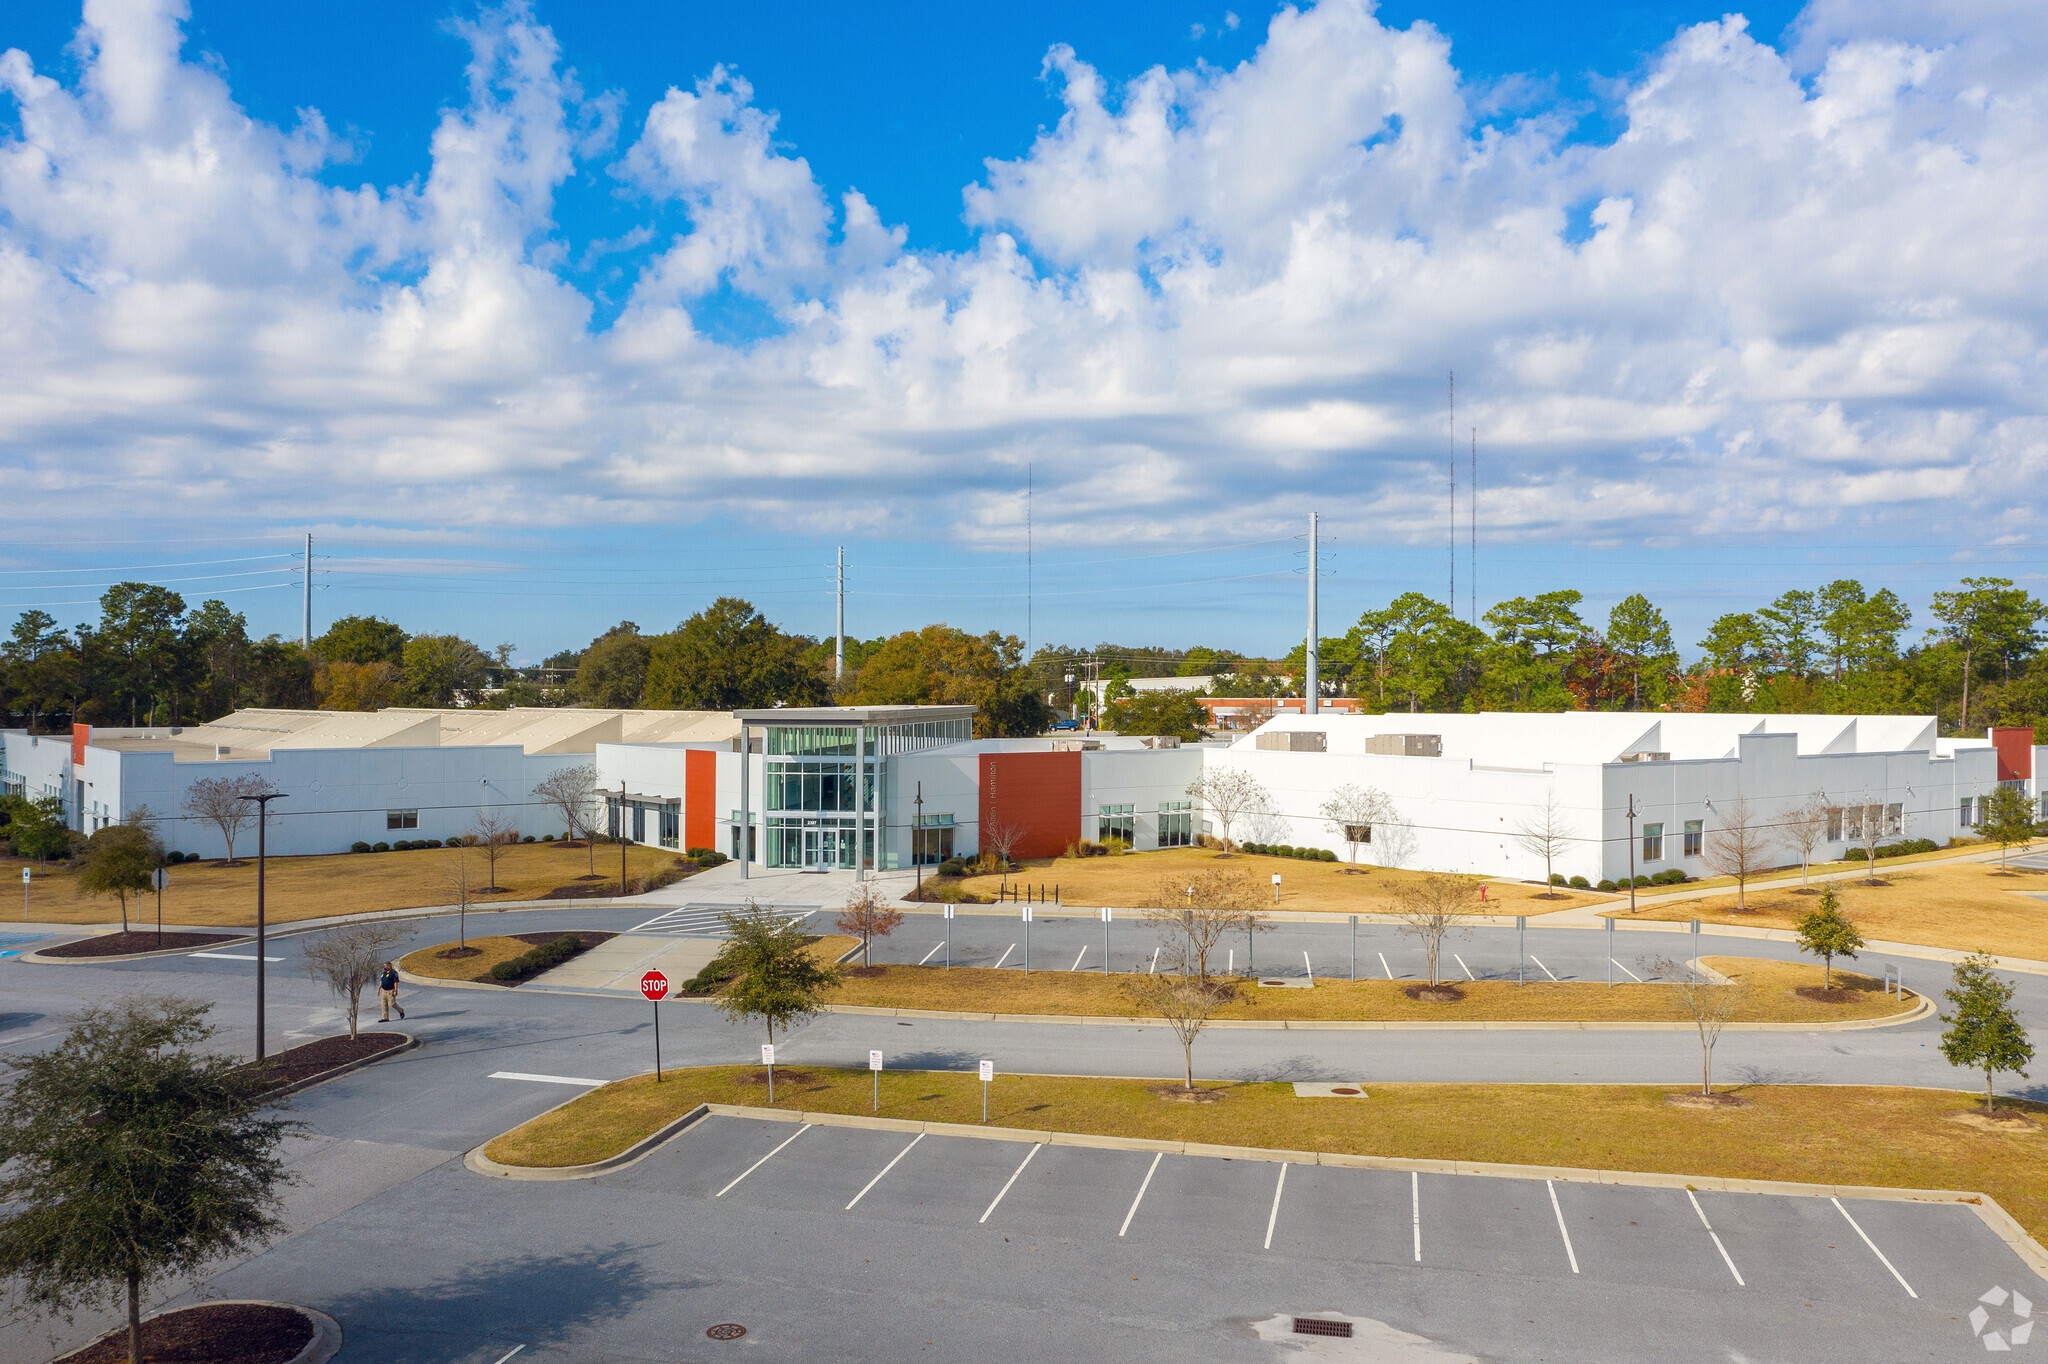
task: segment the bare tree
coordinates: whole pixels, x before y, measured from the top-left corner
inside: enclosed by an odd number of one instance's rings
[[[1473,903],[1479,884],[1476,877],[1441,873],[1427,873],[1394,889],[1395,912],[1401,923],[1397,931],[1418,940],[1426,955],[1431,986],[1440,984],[1440,957],[1443,944],[1451,933],[1465,929],[1465,915]]]
[[[1739,796],[1714,807],[1719,823],[1705,836],[1702,857],[1709,868],[1719,874],[1734,877],[1738,887],[1738,912],[1746,912],[1746,882],[1771,865],[1777,842],[1777,830],[1759,818],[1749,800]]]
[[[999,861],[1004,885],[1017,847],[1026,832],[1022,824],[1004,818],[991,816],[980,821],[978,843],[982,852],[994,854]]]
[[[1418,841],[1413,825],[1390,811],[1388,819],[1376,830],[1374,845],[1374,860],[1382,867],[1397,869],[1404,867],[1416,856]]]
[[[521,835],[506,813],[496,808],[485,808],[479,810],[467,837],[470,844],[479,849],[487,868],[487,884],[479,888],[479,893],[495,893],[504,889],[496,884],[496,865],[506,850],[520,843]]]
[[[473,870],[470,860],[470,849],[466,835],[447,840],[448,855],[442,859],[439,880],[442,891],[450,897],[450,902],[458,905],[459,915],[458,921],[459,931],[457,950],[467,956],[466,929],[466,910],[477,888],[473,884]]]
[[[1578,837],[1578,830],[1558,800],[1554,791],[1549,791],[1543,805],[1519,823],[1515,840],[1527,851],[1543,859],[1545,866],[1545,889],[1539,898],[1555,898],[1555,892],[1548,888],[1553,884],[1552,866],[1556,856],[1563,854]]]
[[[1810,890],[1810,867],[1813,853],[1824,842],[1831,811],[1822,792],[1809,793],[1803,802],[1784,811],[1778,818],[1779,837],[1785,848],[1799,855],[1802,869],[1802,894]]]
[[[1162,1019],[1182,1044],[1184,1053],[1184,1093],[1195,1094],[1192,1076],[1192,1051],[1196,1041],[1219,1005],[1234,995],[1234,991],[1216,986],[1190,975],[1184,969],[1180,972],[1136,975],[1128,978],[1125,988],[1133,1002],[1148,1015]]]
[[[1713,1094],[1711,1074],[1712,1056],[1721,1033],[1747,1002],[1748,989],[1738,981],[1712,979],[1697,962],[1682,965],[1669,959],[1660,959],[1652,964],[1657,972],[1674,980],[1689,1013],[1695,1022],[1702,1051],[1702,1095]]]
[[[1211,869],[1191,875],[1164,878],[1157,884],[1154,907],[1148,914],[1148,921],[1158,930],[1163,945],[1171,949],[1205,983],[1208,978],[1208,960],[1228,933],[1261,931],[1266,918],[1257,911],[1261,901],[1257,885],[1247,873],[1228,869]]]
[[[592,838],[598,788],[597,769],[593,763],[559,769],[545,778],[530,792],[562,818],[566,830],[565,837],[572,840],[581,835],[589,852],[590,872],[594,877],[594,842]]]
[[[271,790],[268,781],[258,773],[246,772],[232,776],[200,778],[187,787],[181,807],[187,816],[212,823],[221,832],[227,851],[226,866],[236,866],[234,847],[238,835],[257,820],[257,806],[243,797],[266,794]]]
[[[1394,810],[1388,795],[1374,787],[1360,787],[1348,784],[1339,788],[1320,807],[1320,814],[1348,844],[1350,874],[1358,874],[1357,851],[1359,844],[1372,842],[1374,826],[1393,818]]]
[[[304,950],[303,956],[310,979],[325,984],[346,1003],[351,1039],[358,1035],[360,995],[377,978],[388,951],[406,939],[410,929],[393,923],[372,921],[349,924],[319,934]]]
[[[1237,820],[1250,811],[1270,805],[1270,796],[1265,787],[1249,772],[1242,769],[1219,767],[1205,772],[1185,788],[1185,795],[1214,811],[1225,847],[1221,856],[1230,856],[1232,847],[1231,830]]]
[[[1866,862],[1866,884],[1877,884],[1876,868],[1877,852],[1886,817],[1886,805],[1881,801],[1874,801],[1866,794],[1863,799],[1842,807],[1845,830],[1850,837],[1859,839]]]
[[[871,965],[871,940],[876,937],[886,937],[902,924],[904,916],[902,912],[890,906],[873,882],[855,883],[848,896],[844,911],[835,921],[836,931],[861,938],[864,966]]]

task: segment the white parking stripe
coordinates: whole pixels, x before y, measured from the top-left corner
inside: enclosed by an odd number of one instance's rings
[[[1383,952],[1380,953],[1376,953],[1381,961],[1387,979],[1391,980],[1396,979],[1388,964]]]
[[[1466,964],[1460,955],[1454,952],[1454,958],[1467,975],[1469,980],[1476,981],[1476,977],[1469,966]]]
[[[524,1342],[515,1346],[509,1351],[498,1359],[494,1364],[505,1364],[509,1360],[526,1348]]]
[[[1083,945],[1082,949],[1077,955],[1076,961],[1071,969],[1073,971],[1079,970],[1087,949],[1086,945]]]
[[[1308,952],[1304,950],[1304,963],[1306,972],[1311,986],[1314,984],[1314,979],[1312,966]]]
[[[994,969],[1000,969],[1007,960],[1008,956],[1014,951],[1016,945],[1013,941],[999,959]]]
[[[721,1197],[763,1165],[812,1126],[804,1123],[798,1130],[719,1191],[713,1197]]]
[[[1555,983],[1559,979],[1538,958],[1531,954],[1530,959],[1532,961],[1545,971],[1546,975]]]
[[[1911,1297],[1918,1299],[1917,1293],[1864,1231],[1842,1204],[1838,1198],[1830,1198],[1833,1203],[1866,1244]]]
[[[1566,1249],[1572,1272],[1576,1275],[1580,1273],[1575,1253],[1567,1227],[1561,1211],[1561,1206],[1552,1181],[1546,1180],[1547,1186],[1559,1229]]]
[[[1041,1148],[1042,1144],[1034,1144],[1024,1159],[1003,1186],[982,1216],[978,1220],[978,1224],[985,1224],[989,1217],[995,1210],[1016,1180]]]
[[[899,1161],[917,1144],[921,1142],[925,1133],[921,1132],[901,1151],[845,1206],[849,1211],[890,1172]]]
[[[1420,1263],[1421,1257],[1420,1207],[1419,1202],[1419,1172],[1411,1171],[1411,1191],[1413,1207],[1413,1250],[1415,1262]]]
[[[487,1078],[543,1083],[559,1084],[591,1088],[601,1087],[609,1082],[600,1080],[542,1074],[500,1071],[491,1073]]]
[[[1610,959],[1614,965],[1618,967],[1633,980],[1639,983],[1643,983],[1642,978],[1635,973],[1623,963],[1618,960]]]
[[[945,945],[944,941],[940,940],[934,946],[917,964],[922,965],[929,961],[932,956],[937,954]]]
[[[1157,960],[1163,947],[1155,947],[1155,952],[1148,969],[1148,974],[1156,973]]]
[[[189,957],[220,960],[247,961],[252,962],[258,960],[255,954],[232,953],[220,951],[188,953]],[[272,956],[266,956],[261,959],[266,962],[281,962],[284,958]]]
[[[1123,1237],[1132,1221],[1164,1152],[1155,1153],[1155,1159],[1148,1168],[1147,1173],[1119,1231],[1119,1238]]]
[[[1267,1226],[1263,1248],[1270,1250],[1282,1196],[1288,1165],[1282,1162]]]
[[[1735,1280],[1739,1286],[1746,1286],[1745,1282],[1727,1250],[1708,1220],[1695,1194],[1688,1188],[1687,1195],[1700,1219],[1706,1228]]]

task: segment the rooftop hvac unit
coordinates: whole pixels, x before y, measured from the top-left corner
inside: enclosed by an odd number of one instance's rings
[[[1380,734],[1369,736],[1366,741],[1367,754],[1418,757],[1442,757],[1442,736],[1434,734]]]
[[[1140,741],[1146,749],[1178,749],[1181,745],[1181,740],[1179,736],[1143,736]]]
[[[1641,751],[1622,755],[1620,762],[1670,762],[1671,755],[1668,751]]]
[[[217,744],[215,747],[215,761],[227,758],[230,753],[230,746]]]
[[[1103,741],[1091,739],[1056,739],[1052,741],[1051,752],[1070,752],[1097,751],[1103,748]]]
[[[1294,752],[1327,752],[1327,737],[1324,731],[1282,730],[1269,732],[1262,732],[1255,736],[1255,745],[1258,750]]]

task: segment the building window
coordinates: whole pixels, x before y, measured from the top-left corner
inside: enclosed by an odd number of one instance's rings
[[[666,803],[659,807],[659,836],[661,846],[672,849],[679,847],[680,831],[680,805]]]
[[[1687,820],[1684,827],[1684,857],[1689,858],[1697,858],[1703,855],[1703,820]]]
[[[1885,817],[1885,832],[1887,836],[1897,836],[1903,833],[1903,803],[1893,803],[1886,806]]]
[[[1105,804],[1098,807],[1097,830],[1097,841],[1105,842],[1111,838],[1121,839],[1127,846],[1135,844],[1135,816],[1133,804]]]
[[[1862,842],[1864,835],[1864,807],[1859,805],[1845,810],[1844,831],[1849,841]]]
[[[1959,821],[1962,827],[1975,827],[1974,810],[1975,803],[1974,798],[1966,797],[1960,799],[1959,810]]]
[[[386,810],[387,830],[416,829],[418,825],[418,809],[404,809],[402,810]]]
[[[1162,802],[1160,806],[1158,846],[1162,848],[1192,846],[1193,838],[1191,802]]]
[[[954,855],[954,815],[947,813],[925,816],[914,832],[913,856],[917,865],[932,865],[945,861]]]
[[[1838,842],[1843,840],[1843,811],[1838,807],[1827,808],[1826,841],[1831,842]]]
[[[742,826],[740,818],[741,811],[733,810],[731,814],[729,844],[729,856],[734,860],[742,860]],[[746,843],[747,853],[746,860],[757,860],[755,856],[758,850],[754,829],[748,827]]]
[[[1647,823],[1643,825],[1641,856],[1645,863],[1660,861],[1663,856],[1663,827],[1661,823]]]

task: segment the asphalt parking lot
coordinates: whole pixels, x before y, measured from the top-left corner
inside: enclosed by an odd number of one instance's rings
[[[1995,1287],[2007,1296],[1985,1328],[2010,1332],[2048,1289],[1965,1207],[1306,1166],[710,1117],[634,1166],[589,1182],[488,1181],[450,1162],[327,1221],[215,1281],[220,1292],[295,1296],[358,1323],[339,1359],[496,1364],[517,1346],[520,1361],[619,1359],[1273,1360],[1954,1360],[1985,1353],[1968,1314]],[[1352,1342],[1292,1335],[1295,1315],[1352,1322]],[[748,1328],[742,1342],[711,1341],[705,1331],[728,1321]]]

